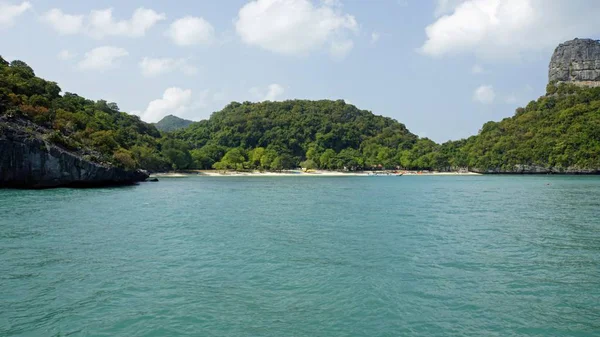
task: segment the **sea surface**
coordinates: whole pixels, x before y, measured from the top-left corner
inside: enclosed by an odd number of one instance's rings
[[[481,336],[600,336],[600,177],[534,176],[406,176],[402,177],[208,177],[165,178],[157,183],[144,183],[137,186],[104,189],[0,190],[0,336]]]

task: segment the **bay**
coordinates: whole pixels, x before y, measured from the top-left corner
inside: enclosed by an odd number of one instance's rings
[[[129,187],[97,189],[0,190],[0,336],[600,336],[600,177],[541,176],[403,177],[197,177],[173,178]]]

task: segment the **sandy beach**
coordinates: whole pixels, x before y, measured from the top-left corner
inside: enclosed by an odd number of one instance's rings
[[[222,177],[291,177],[295,176],[310,177],[352,177],[361,176],[365,177],[380,176],[476,176],[481,174],[472,172],[432,172],[410,171],[401,171],[398,173],[375,171],[344,172],[334,171],[318,170],[309,172],[305,172],[301,170],[287,170],[279,172],[256,171],[250,172],[232,171],[202,170],[197,171],[179,172],[156,173],[151,175],[151,177],[161,178],[175,178],[191,176]]]

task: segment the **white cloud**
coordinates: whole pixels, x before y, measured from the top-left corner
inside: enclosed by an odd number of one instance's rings
[[[14,24],[16,18],[32,8],[31,2],[25,1],[18,5],[9,4],[11,3],[0,2],[0,28],[4,27],[8,27]]]
[[[76,14],[67,14],[56,8],[52,9],[44,14],[41,18],[61,34],[69,34],[84,33],[92,37],[99,39],[111,36],[130,37],[141,37],[145,35],[148,30],[158,22],[166,19],[165,13],[158,13],[151,9],[141,8],[136,9],[129,20],[116,20],[113,16],[113,8],[97,10],[92,10],[88,15]]]
[[[281,85],[277,84],[270,84],[268,87],[268,91],[266,95],[264,100],[274,101],[280,96],[284,93],[285,90]]]
[[[72,59],[76,57],[78,55],[68,50],[63,50],[59,52],[57,56],[58,58],[59,59],[63,61],[67,61]]]
[[[344,58],[351,50],[353,48],[354,44],[352,40],[344,40],[342,41],[333,41],[330,47],[330,55],[335,59],[340,60]]]
[[[472,66],[471,71],[474,74],[481,74],[485,72],[485,70],[482,65],[476,64]]]
[[[378,42],[380,38],[380,34],[377,32],[373,32],[371,35],[371,42],[374,43]]]
[[[271,84],[266,88],[262,88],[254,87],[249,90],[250,94],[253,96],[256,101],[276,101],[278,97],[280,97],[285,91],[284,87],[279,84],[273,83],[275,84]]]
[[[97,38],[103,38],[109,36],[140,37],[144,36],[147,31],[158,22],[167,19],[164,13],[158,13],[151,9],[141,8],[136,9],[129,20],[125,20],[115,21],[112,14],[113,9],[109,8],[102,10],[92,10],[89,16],[89,24],[88,31],[91,36]]]
[[[174,43],[180,46],[203,45],[208,45],[214,40],[214,27],[207,21],[200,17],[193,17],[189,16],[177,20],[171,24],[166,34]]]
[[[189,89],[183,89],[176,87],[166,88],[163,94],[162,98],[151,101],[143,112],[136,111],[133,113],[139,114],[141,118],[147,122],[156,122],[168,114],[181,115],[187,111],[192,103],[192,91]]]
[[[496,95],[494,90],[492,86],[490,85],[482,85],[475,90],[473,96],[473,100],[484,104],[489,104],[494,102]]]
[[[482,58],[495,59],[503,59],[519,58],[526,52],[546,50],[554,47],[560,42],[577,37],[597,36],[600,31],[596,22],[600,12],[597,0],[550,1],[542,0],[471,0],[451,1],[438,1],[438,14],[452,12],[439,18],[426,28],[427,39],[419,51],[431,56],[441,56],[464,53],[473,53]]]
[[[270,51],[285,54],[305,54],[328,45],[335,49],[341,44],[349,45],[347,34],[358,31],[358,23],[354,17],[341,11],[341,6],[330,2],[322,2],[316,6],[309,0],[255,0],[249,2],[241,8],[235,21],[236,30],[243,42],[249,45],[257,46]]]
[[[71,15],[63,13],[60,9],[54,8],[47,12],[42,16],[42,20],[51,25],[58,33],[66,35],[71,34],[75,34],[80,32],[83,26],[84,15]]]
[[[85,53],[84,57],[78,64],[78,68],[82,70],[104,70],[115,67],[119,59],[130,54],[125,50],[126,49],[110,46],[102,46]]]
[[[152,77],[157,76],[161,74],[170,72],[177,71],[181,72],[186,75],[193,75],[198,72],[198,68],[193,65],[189,64],[188,60],[182,58],[178,59],[168,58],[154,58],[144,57],[139,63],[140,68],[143,76],[148,77]]]

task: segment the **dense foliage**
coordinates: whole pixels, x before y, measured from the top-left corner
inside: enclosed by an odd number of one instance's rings
[[[0,57],[0,115],[10,119],[27,119],[40,126],[46,139],[72,151],[78,152],[89,160],[123,167],[129,169],[141,167],[151,169],[168,169],[173,165],[168,156],[171,143],[163,144],[159,131],[152,125],[143,122],[136,116],[120,112],[117,105],[102,100],[96,101],[89,100],[72,93],[61,94],[61,89],[57,84],[37,77],[31,67],[19,60],[9,63]]]
[[[391,168],[399,166],[403,158],[406,165],[412,167],[426,162],[428,167],[430,161],[423,158],[437,144],[427,139],[420,139],[408,131],[404,125],[390,118],[373,115],[370,111],[361,110],[341,100],[336,101],[326,100],[317,101],[299,100],[292,100],[283,102],[241,103],[233,102],[220,111],[214,113],[209,120],[200,121],[174,133],[173,137],[183,140],[193,147],[192,155],[195,167],[206,169],[212,168],[223,169],[255,169],[278,170],[287,168],[298,167],[299,163],[325,169],[342,169],[353,170],[384,167]]]
[[[426,138],[420,138],[409,132],[404,125],[390,118],[378,116],[340,100],[293,100],[281,102],[243,103],[232,102],[210,118],[161,135],[155,126],[141,121],[138,117],[121,112],[115,103],[89,100],[72,93],[62,94],[57,84],[37,77],[28,65],[20,61],[7,62],[0,57],[0,117],[27,119],[42,127],[48,140],[100,162],[109,163],[127,168],[143,168],[151,170],[190,169],[279,170],[300,167],[311,169],[351,170],[374,169],[420,169],[451,170],[462,168],[492,169],[509,171],[517,165],[534,165],[546,167],[600,169],[600,88],[584,88],[566,84],[548,86],[548,94],[516,110],[514,117],[484,124],[478,135],[440,145]],[[168,130],[188,121],[169,115],[162,123]]]
[[[479,134],[461,143],[447,144],[455,149],[460,148],[453,156],[456,165],[474,167],[482,169],[496,169],[509,170],[516,165],[532,165],[562,169],[570,168],[587,169],[600,169],[600,88],[590,88],[564,84],[557,86],[550,83],[547,94],[536,101],[532,101],[524,108],[518,108],[514,116],[498,122],[489,122],[484,124]]]
[[[165,132],[169,132],[184,128],[188,126],[194,122],[192,121],[183,119],[173,115],[168,115],[163,118],[158,122],[154,124],[156,128],[160,131]]]

